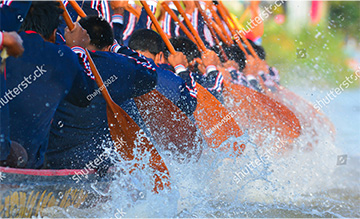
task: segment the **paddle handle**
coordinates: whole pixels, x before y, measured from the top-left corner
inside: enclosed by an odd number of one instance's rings
[[[185,12],[178,1],[173,1],[174,4],[183,18],[189,29],[192,34],[197,42],[198,42],[199,48],[202,51],[200,52],[205,52],[207,50],[204,43],[203,42],[197,32],[192,25]]]
[[[78,4],[76,1],[72,0],[68,1],[70,4],[74,9],[80,17],[86,17],[86,15],[84,11],[82,9]]]
[[[128,4],[125,6],[125,9],[129,12],[133,14],[138,18],[140,17],[140,14],[132,5]]]
[[[72,30],[75,28],[75,25],[72,20],[69,14],[62,1],[61,0],[57,1],[60,3],[60,8],[64,10],[64,11],[62,15],[65,22],[69,29]]]
[[[225,15],[224,12],[219,10],[220,7],[218,7],[218,10],[220,14],[223,18],[225,23],[230,31],[235,41],[239,47],[245,54],[246,57],[250,56],[242,44],[241,40],[240,40],[239,36],[235,30],[233,29]],[[216,17],[220,19],[215,11],[210,7],[212,11],[213,15],[213,17],[215,13],[215,15]],[[216,19],[215,20],[218,24],[219,25],[221,25],[221,23],[218,23],[220,21]],[[226,32],[223,34],[226,34],[228,36]]]
[[[216,12],[213,8],[211,4],[210,6],[206,8],[211,12],[212,16],[214,19],[214,20],[221,29],[224,34],[224,35],[226,38],[228,43],[232,42],[232,40],[230,36],[228,35],[226,30],[220,18]]]
[[[208,18],[208,22],[207,26],[209,27],[210,26],[214,29],[217,34],[217,36],[219,36],[221,40],[229,46],[230,46],[234,43],[233,42],[228,40],[223,33],[219,26],[215,23],[213,21],[211,18]],[[198,1],[195,1],[195,4],[198,9],[202,15],[204,17],[208,17],[204,9],[203,9]],[[205,15],[207,16],[204,16]]]
[[[143,6],[148,15],[152,21],[156,29],[165,43],[171,54],[175,54],[176,52],[174,48],[167,37],[165,33],[164,33],[157,20],[150,9],[148,5],[145,0],[140,0],[140,2]]]
[[[109,105],[111,108],[113,102],[110,95],[107,90],[101,77],[89,53],[87,49],[85,47],[85,52],[88,58],[90,66],[92,73],[95,77],[95,82],[97,83],[98,87],[103,87],[105,88],[101,91],[106,101]],[[63,15],[65,22],[71,31],[72,30],[75,28],[75,25],[72,20],[69,14],[62,1],[61,0],[57,2],[61,3],[60,4],[60,8],[61,8],[64,10]],[[79,14],[81,17],[81,14],[86,16],[82,9],[78,6],[76,2],[75,2],[78,7],[74,7],[75,10],[80,12]],[[74,2],[72,1],[71,1],[69,2]],[[82,10],[82,14],[81,12]]]
[[[218,4],[216,6],[220,14],[224,19],[224,20],[228,21],[228,18],[232,23],[235,28],[236,27],[235,23],[232,19],[227,9],[226,8],[222,3]],[[238,31],[235,31],[240,37],[246,45],[250,51],[250,52],[254,57],[256,59],[260,59],[255,51],[245,36],[241,35]],[[230,26],[230,23],[227,23],[227,26]]]
[[[171,17],[179,26],[188,38],[196,44],[198,44],[194,37],[190,32],[180,20],[176,14],[174,12],[167,4],[165,1],[161,3],[162,6],[165,10]]]
[[[223,57],[224,61],[228,61],[228,58],[215,32],[213,28],[210,24],[211,21],[210,20],[206,14],[206,13],[201,7],[200,3],[197,1],[195,1],[195,4],[204,20],[210,31],[210,32],[219,48],[220,51]]]

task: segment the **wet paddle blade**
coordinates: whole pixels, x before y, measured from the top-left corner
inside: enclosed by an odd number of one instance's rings
[[[260,112],[249,102],[247,100],[244,95],[237,91],[231,83],[231,82],[224,81],[224,89],[223,94],[226,108],[230,111],[238,112],[235,119],[238,123],[241,128],[248,129],[251,131],[258,131],[254,129],[261,129],[269,127],[269,123],[265,120]]]
[[[134,149],[139,150],[142,154],[148,151],[151,155],[150,157],[149,166],[153,169],[155,184],[154,191],[157,192],[165,187],[170,187],[169,177],[169,172],[164,162],[152,143],[150,141],[145,134],[126,112],[116,104],[114,104],[111,106],[107,105],[107,113],[108,123],[110,128],[110,132],[116,148],[122,157],[129,160],[133,160],[134,158],[138,161],[140,161],[142,157],[134,157]]]
[[[206,142],[208,143],[209,147],[217,148],[225,141],[231,137],[239,137],[243,135],[243,133],[233,118],[233,117],[236,112],[230,112],[212,95],[203,87],[197,83],[198,95],[198,103],[194,116],[197,122],[199,128],[203,135]],[[234,150],[240,155],[245,148],[245,144],[234,145]]]
[[[134,160],[134,149],[137,149],[144,154],[145,151],[150,152],[150,166],[153,170],[154,174],[153,176],[155,183],[154,192],[161,190],[166,186],[170,188],[169,176],[169,172],[164,162],[154,146],[148,139],[145,134],[126,112],[113,101],[90,55],[86,49],[85,51],[88,58],[91,70],[95,77],[95,81],[100,88],[106,88],[101,90],[103,96],[107,105],[107,114],[109,127],[112,138],[119,153],[126,159]],[[75,27],[67,10],[62,1],[59,0],[60,6],[64,11],[63,16],[66,23],[70,30],[74,29]],[[87,16],[75,1],[72,4],[74,8],[80,16]],[[141,157],[136,157],[137,161],[141,159]]]
[[[246,107],[247,111],[246,111],[256,123],[259,127],[270,128],[275,128],[277,132],[281,134],[283,138],[288,138],[286,137],[294,138],[298,137],[300,134],[301,127],[298,119],[292,111],[282,104],[275,100],[263,94],[251,89],[244,86],[232,83],[229,74],[224,74],[224,83],[227,90],[227,94],[231,96],[235,100],[241,101],[243,107]],[[258,122],[257,116],[260,114],[263,120]],[[252,107],[245,105],[246,101],[252,105]]]
[[[301,133],[301,126],[299,121],[295,114],[288,108],[284,105],[277,101],[263,94],[253,90],[244,86],[237,86],[238,90],[243,93],[247,95],[247,100],[255,106],[262,114],[266,116],[273,121],[276,126],[276,129],[280,131],[285,136],[293,138],[297,138]]]
[[[201,152],[202,138],[197,136],[197,128],[179,108],[155,89],[153,91],[138,97],[134,98],[135,102],[142,117],[146,125],[157,143],[159,143],[162,150],[171,152],[175,158],[179,159],[194,158],[199,159]]]

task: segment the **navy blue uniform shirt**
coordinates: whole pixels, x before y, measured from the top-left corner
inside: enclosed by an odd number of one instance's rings
[[[197,100],[196,95],[190,94],[191,89],[183,79],[175,74],[174,72],[167,70],[160,65],[159,67],[154,64],[156,69],[158,73],[158,81],[156,89],[168,99],[171,101],[181,110],[188,116],[192,115],[196,108],[197,104]],[[189,79],[191,73],[185,70],[184,75],[188,75]],[[189,82],[190,86],[194,83]],[[192,88],[193,91],[196,88]],[[151,60],[152,64],[154,62]]]
[[[92,89],[92,80],[86,75],[85,71],[79,61],[78,57],[69,47],[57,45],[46,41],[37,33],[30,31],[20,33],[25,51],[21,57],[17,58],[9,57],[6,62],[7,88],[8,88],[6,98],[10,108],[10,127],[11,139],[20,143],[27,150],[28,156],[27,168],[38,168],[42,167],[47,146],[51,121],[56,110],[60,102],[64,99],[79,106],[85,106],[90,103],[86,98]]]
[[[3,1],[0,5],[0,31],[18,31],[30,7],[31,1],[22,2],[18,1]],[[6,91],[6,76],[4,72],[0,72],[0,134],[0,160],[6,160],[10,152],[9,123],[9,109],[8,104],[4,103]],[[2,39],[0,39],[0,44],[2,44]],[[0,64],[2,60],[0,56]],[[2,52],[0,49],[0,53]]]
[[[107,142],[111,140],[108,128],[106,110],[106,103],[100,91],[100,88],[96,88],[87,98],[92,102],[87,108],[79,108],[66,101],[62,102],[55,114],[51,129],[47,159],[48,163],[51,168],[84,168],[87,163],[95,159],[97,155],[103,153],[102,143]],[[119,54],[107,52],[90,52],[92,58],[113,100],[119,105],[124,101],[128,102],[130,98],[144,94],[152,90],[156,86],[157,75],[156,71],[148,61],[133,50],[123,47],[127,54]],[[125,110],[133,115],[133,119],[139,124],[136,117],[138,117],[131,104],[123,104],[129,108]]]

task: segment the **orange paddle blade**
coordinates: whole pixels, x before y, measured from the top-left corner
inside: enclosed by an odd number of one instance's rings
[[[281,132],[285,135],[293,138],[297,138],[301,133],[301,126],[299,121],[295,114],[288,108],[279,102],[263,94],[253,90],[244,86],[235,86],[239,91],[247,95],[247,100],[251,103],[264,115],[268,118],[272,120],[277,127],[277,130]]]
[[[295,112],[296,114],[300,119],[301,123],[306,123],[310,125],[302,124],[308,127],[310,127],[311,126],[309,121],[307,121],[309,117],[315,119],[316,121],[317,119],[320,124],[324,124],[324,126],[329,128],[330,133],[331,133],[334,137],[336,133],[336,129],[333,123],[321,112],[315,109],[313,105],[306,100],[301,97],[297,95],[291,91],[280,85],[279,85],[274,93],[268,92],[267,93],[269,96],[281,102]],[[296,107],[296,105],[301,105],[304,110],[301,113]],[[312,131],[315,133],[318,131],[314,130]]]
[[[166,186],[170,188],[169,176],[169,172],[164,162],[152,143],[148,139],[145,134],[130,116],[120,107],[113,101],[88,51],[86,49],[86,54],[89,60],[90,67],[92,72],[95,77],[95,80],[98,86],[105,88],[101,90],[103,96],[107,104],[107,114],[110,133],[114,142],[118,152],[126,159],[133,160],[134,158],[134,149],[139,150],[142,154],[146,151],[151,153],[150,166],[154,170],[154,175],[153,175],[155,182],[154,192],[161,190]],[[70,30],[72,30],[75,26],[72,22],[70,17],[65,7],[61,1],[59,1],[61,7],[64,11],[63,15],[64,19]],[[81,10],[83,15],[85,14],[80,7],[75,7],[74,10]],[[136,157],[137,160],[141,160],[141,157]]]
[[[243,135],[243,133],[233,118],[236,112],[230,112],[212,95],[203,87],[197,83],[198,95],[198,103],[194,116],[197,122],[197,124],[205,139],[209,146],[213,148],[217,148],[225,141],[231,137],[239,137]],[[242,144],[238,146],[236,144],[234,150],[240,155],[245,148],[245,144]]]
[[[224,74],[224,83],[227,88],[227,94],[232,96],[232,98],[238,101],[241,101],[244,107],[244,101],[248,101],[254,107],[249,109],[254,109],[261,114],[264,120],[259,125],[259,127],[263,127],[265,124],[265,127],[275,127],[277,131],[285,137],[297,138],[300,134],[301,126],[299,120],[292,111],[282,104],[263,94],[251,89],[244,86],[232,83],[229,74]],[[259,115],[254,111],[248,111],[249,114],[252,115],[251,119],[259,120],[255,118]]]
[[[240,102],[239,106],[233,106],[234,110],[238,107],[238,110],[241,106],[245,116],[246,114],[253,124],[251,124],[251,128],[259,128],[270,129],[275,128],[276,132],[282,136],[282,139],[295,138],[299,136],[301,127],[297,118],[293,112],[283,105],[276,101],[264,95],[244,86],[231,83],[227,82],[224,82],[226,89],[226,97],[235,100],[235,102]],[[288,121],[288,118],[282,114],[288,115],[292,121]],[[281,108],[281,112],[275,109],[273,108]],[[244,123],[249,121],[244,120]],[[293,117],[296,119],[292,119]]]
[[[230,111],[238,112],[234,118],[239,125],[242,129],[246,129],[253,142],[258,146],[263,146],[264,143],[268,136],[271,132],[272,128],[274,128],[274,124],[261,114],[254,105],[247,101],[246,95],[242,94],[231,86],[231,83],[224,81],[224,89],[223,94],[226,108]],[[282,136],[281,139],[285,139]],[[278,133],[275,134],[278,135]]]
[[[255,127],[253,128],[260,127],[264,127],[263,123],[267,121],[263,120],[262,116],[257,110],[254,106],[247,101],[243,94],[242,94],[236,89],[234,87],[232,83],[227,81],[228,80],[224,80],[224,90],[223,94],[225,102],[225,106],[230,110],[228,111],[233,111],[238,112],[237,115],[236,120],[241,122],[240,123],[240,127],[243,127],[247,129],[251,129],[251,127]],[[263,124],[258,124],[261,123]]]
[[[152,91],[134,99],[140,113],[146,125],[157,143],[158,142],[163,150],[172,152],[173,156],[178,159],[181,159],[193,157],[197,159],[200,157],[201,153],[202,138],[197,136],[197,128],[179,108],[155,89]],[[178,160],[182,162],[184,160]]]
[[[166,187],[170,188],[169,172],[164,162],[154,146],[146,136],[144,132],[132,119],[124,110],[114,103],[111,104],[113,105],[107,104],[107,117],[111,135],[117,150],[123,158],[130,160],[136,159],[138,162],[142,159],[139,157],[134,158],[134,149],[140,151],[141,155],[147,152],[151,154],[150,155],[149,165],[154,171],[153,177],[155,182],[155,186],[153,191],[157,193],[162,190]],[[143,167],[139,167],[137,163],[136,166],[138,168],[145,168]]]

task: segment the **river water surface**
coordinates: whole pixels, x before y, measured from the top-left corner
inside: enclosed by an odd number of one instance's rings
[[[53,217],[109,217],[113,218],[130,217],[277,217],[360,217],[360,147],[360,90],[347,90],[322,109],[334,124],[336,128],[336,136],[320,124],[314,124],[318,137],[309,135],[300,137],[296,147],[291,151],[282,155],[270,154],[267,160],[259,163],[240,180],[235,177],[241,172],[246,170],[246,164],[261,157],[265,150],[259,150],[256,145],[247,144],[247,149],[241,158],[235,158],[219,151],[213,151],[207,150],[198,162],[180,165],[167,160],[172,179],[172,190],[155,195],[150,192],[151,188],[145,188],[133,177],[121,175],[111,184],[111,192],[112,200],[91,209],[82,210],[70,208],[65,210],[54,208],[47,209],[44,216]],[[317,99],[322,97],[328,92],[301,88],[292,90],[314,104]],[[138,189],[143,197],[134,202],[125,188],[129,188],[129,181],[132,188]],[[301,150],[301,147],[312,144],[312,150]]]

